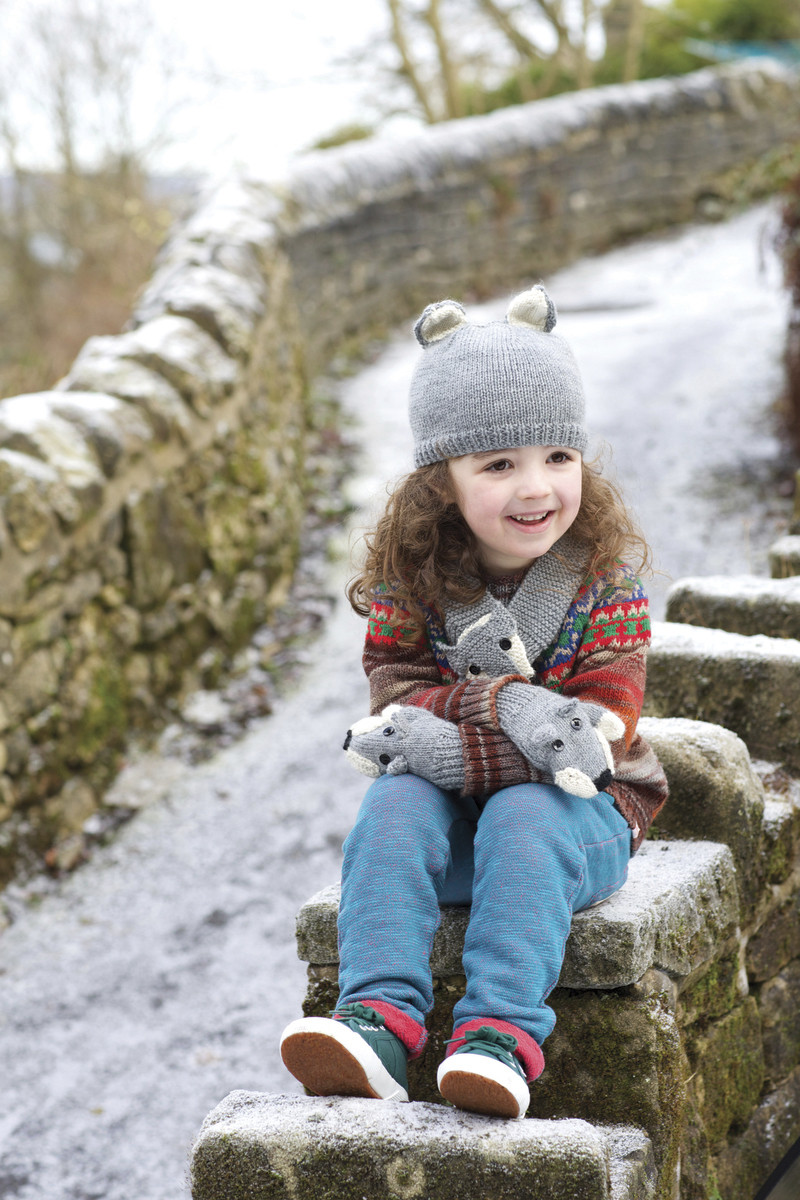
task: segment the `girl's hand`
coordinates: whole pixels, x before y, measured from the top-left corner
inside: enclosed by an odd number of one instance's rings
[[[427,780],[446,790],[460,790],[464,782],[464,769],[460,738],[457,726],[433,715],[424,709],[411,706],[390,705],[378,716],[364,718],[348,729],[343,748],[351,764],[358,770],[372,778],[409,772]]]
[[[609,745],[624,735],[624,724],[618,716],[601,706],[563,697],[540,687],[511,682],[497,692],[496,706],[500,727],[536,769],[566,791],[582,798],[589,798],[606,789],[614,779],[614,759]]]

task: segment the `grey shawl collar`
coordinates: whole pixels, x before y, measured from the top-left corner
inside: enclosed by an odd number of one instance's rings
[[[508,605],[504,606],[487,589],[482,598],[473,605],[450,605],[443,614],[448,641],[454,646],[466,631],[482,619],[512,617],[531,665],[556,639],[576,594],[585,577],[588,560],[586,549],[566,534],[544,555],[534,561]]]

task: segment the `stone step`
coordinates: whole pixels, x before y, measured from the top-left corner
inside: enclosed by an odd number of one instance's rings
[[[800,577],[768,579],[756,576],[707,576],[682,578],[671,588],[667,598],[666,621],[720,629],[749,636],[763,634],[773,637],[800,639]]]
[[[574,916],[558,986],[576,989],[609,989],[631,985],[652,968],[685,977],[712,954],[714,946],[730,935],[738,920],[738,900],[733,859],[728,847],[712,842],[646,842],[631,861],[628,880],[622,889],[603,903]],[[324,889],[304,903],[297,916],[298,956],[316,966],[338,964],[337,927],[339,884]],[[463,970],[461,958],[469,908],[445,905],[430,959],[434,976],[460,975]]]
[[[648,677],[644,711],[647,716],[689,718],[721,725],[737,733],[755,756],[782,763],[790,770],[800,770],[800,640],[760,635],[748,636],[719,629],[709,629],[671,622],[655,622],[648,662]]]
[[[240,1092],[232,1092],[205,1120],[192,1152],[192,1200],[329,1200],[453,1200],[454,1196],[480,1200],[650,1200],[657,1194],[652,1149],[648,1137],[635,1127],[602,1127],[579,1119],[498,1121],[426,1103],[401,1104],[350,1098],[317,1098]]]
[[[771,575],[776,578],[782,578],[800,575],[800,534],[788,534],[771,545],[769,554]]]
[[[753,765],[745,743],[734,733],[718,725],[681,718],[641,718],[639,731],[652,747],[665,770],[669,786],[669,800],[655,820],[654,835],[676,839],[697,839],[724,843],[731,849],[736,866],[743,920],[750,913],[756,903],[763,878],[761,859],[766,798],[763,782]],[[778,819],[772,838],[788,853],[792,854],[793,834],[790,806],[783,804],[783,813],[772,810],[773,823]]]

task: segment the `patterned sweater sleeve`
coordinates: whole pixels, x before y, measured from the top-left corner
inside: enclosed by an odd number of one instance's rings
[[[566,671],[556,663],[543,672],[543,681],[568,696],[599,704],[617,714],[625,725],[624,736],[611,746],[615,761],[615,780],[608,789],[634,832],[634,849],[638,849],[651,823],[667,799],[668,789],[665,774],[652,749],[636,730],[644,698],[646,678],[646,656],[650,641],[649,603],[638,582],[631,577],[620,587],[606,587],[595,598],[579,643]]]

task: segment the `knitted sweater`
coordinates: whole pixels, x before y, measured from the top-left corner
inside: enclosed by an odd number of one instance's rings
[[[667,797],[666,777],[653,752],[636,731],[645,688],[645,662],[650,636],[649,604],[639,581],[626,567],[616,580],[601,571],[578,588],[558,636],[534,664],[537,673],[532,684],[600,705],[618,714],[625,726],[625,735],[612,745],[615,762],[615,781],[608,789],[633,830],[636,850]],[[465,770],[464,794],[485,797],[502,788],[541,778],[499,727],[495,703],[498,690],[513,679],[525,681],[522,676],[474,677],[459,682],[442,649],[447,643],[439,615],[426,609],[426,628],[412,645],[402,645],[403,620],[391,624],[392,606],[377,598],[369,618],[363,660],[370,686],[371,712],[378,713],[390,702],[421,706],[459,726]],[[503,579],[491,591],[506,604],[519,580]]]

